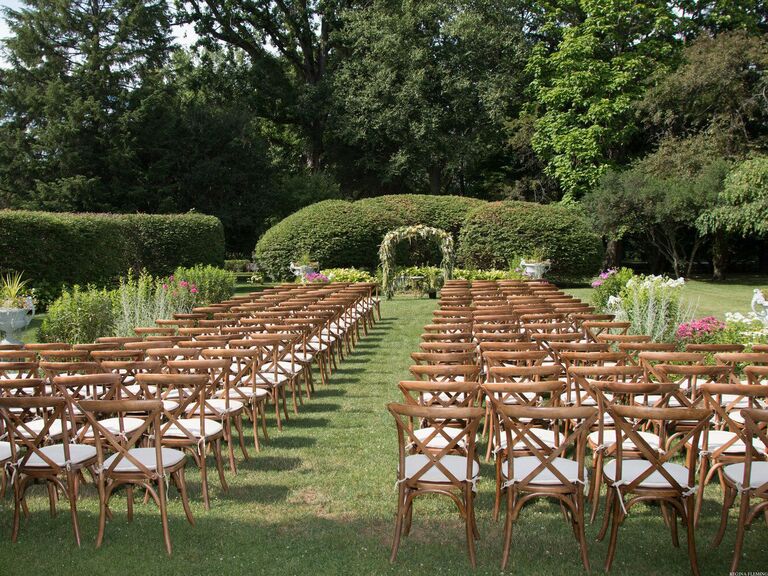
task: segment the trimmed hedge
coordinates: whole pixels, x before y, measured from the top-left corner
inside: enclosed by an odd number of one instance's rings
[[[268,230],[257,243],[253,257],[263,272],[273,279],[289,278],[289,263],[307,253],[324,268],[353,267],[374,270],[378,265],[378,247],[387,232],[399,226],[421,224],[448,230],[457,235],[463,222],[470,210],[484,204],[481,200],[456,196],[390,195],[356,201],[328,200],[311,205],[289,216]]]
[[[543,250],[553,263],[547,277],[556,280],[578,280],[595,274],[601,266],[603,248],[601,238],[581,213],[574,208],[556,204],[546,205],[528,202],[506,201],[489,203],[472,211],[461,230],[457,257],[465,266],[481,268],[507,268],[516,257],[524,256],[535,249]]]
[[[144,268],[154,275],[168,275],[178,266],[187,266],[200,263],[221,266],[224,260],[224,234],[222,224],[217,218],[200,214],[158,215],[131,214],[127,215],[58,213],[0,210],[0,270],[23,271],[44,304],[57,296],[63,286],[76,284],[106,286],[113,284],[130,270],[138,271]]]

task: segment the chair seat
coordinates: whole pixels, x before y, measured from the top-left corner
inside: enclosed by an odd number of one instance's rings
[[[735,437],[738,437],[738,434],[729,431],[713,430],[709,430],[708,435],[707,445],[709,453],[721,448]],[[742,439],[739,439],[725,449],[724,454],[746,454],[746,447]],[[763,448],[762,442],[758,439],[753,439],[753,446],[760,452]],[[699,449],[702,449],[704,442],[703,433],[699,438]],[[688,447],[692,443],[688,441]]]
[[[751,467],[749,483],[749,488],[756,489],[768,483],[768,462],[758,461],[753,461]],[[743,485],[745,464],[743,462],[728,465],[723,468],[724,474],[731,483],[735,485]]]
[[[32,438],[44,428],[45,423],[42,418],[38,418],[25,423],[25,425],[33,432],[30,435],[23,427],[19,426],[16,433],[26,438]],[[56,419],[48,429],[48,437],[55,438],[62,435],[62,431],[61,419]],[[67,429],[70,428],[69,420],[66,420]]]
[[[179,438],[187,438],[187,435],[181,427],[182,427],[196,438],[203,438],[201,423],[200,418],[186,418],[177,420],[178,424],[172,424],[163,434],[164,437]],[[205,437],[207,438],[220,434],[223,429],[223,425],[217,421],[206,418],[205,425]]]
[[[292,356],[296,362],[308,363],[312,362],[314,358],[313,354],[306,353],[296,351],[298,352],[293,352]],[[288,359],[288,363],[290,366],[290,359]]]
[[[286,375],[280,373],[276,374],[272,371],[273,372],[260,372],[256,374],[256,383],[267,383],[277,385],[287,382],[290,378]]]
[[[505,459],[502,465],[502,476],[508,480],[522,481],[543,463],[538,456],[521,456],[513,459],[513,477],[510,479],[509,470],[509,462]],[[558,457],[553,460],[552,464],[570,483],[577,483],[579,480],[578,462],[570,459]],[[553,485],[562,485],[561,481],[551,470],[544,468],[529,482],[530,484],[550,486]],[[588,474],[585,467],[583,473],[583,477],[586,481]]]
[[[145,467],[151,471],[157,470],[158,466],[155,447],[147,447],[143,448],[132,448],[127,452]],[[167,448],[162,448],[162,464],[164,468],[175,466],[185,458],[184,452],[178,450]],[[126,457],[123,457],[115,467],[114,472],[138,472],[141,470],[137,466]],[[114,454],[105,460],[103,467],[106,471],[121,454]]]
[[[147,385],[143,388],[138,384],[125,385],[123,389],[132,396],[137,396],[144,393],[145,389],[150,395],[155,396],[157,392],[157,387],[153,385]]]
[[[547,447],[552,448],[561,443],[565,438],[563,434],[558,432],[556,438],[555,431],[546,429],[533,428],[529,430],[528,436],[532,435],[541,440]],[[528,446],[521,439],[513,446],[513,450],[529,450]],[[505,433],[501,433],[500,446],[501,449],[506,449],[507,445],[507,437]],[[537,449],[541,447],[531,438],[529,439]]]
[[[647,406],[654,406],[660,402],[662,398],[662,395],[654,394],[650,394],[646,396],[640,395],[635,397],[636,403],[642,403],[643,400],[645,400]],[[668,399],[666,406],[669,407],[679,407],[684,406],[677,397],[673,396]]]
[[[10,442],[0,441],[0,463],[11,458],[11,446]]]
[[[205,413],[210,415],[232,413],[243,409],[244,405],[241,401],[231,399],[227,402],[224,398],[206,399],[205,408]],[[189,406],[188,409],[189,412],[199,413],[200,406]]]
[[[729,409],[736,409],[749,408],[750,401],[749,397],[747,397],[735,394],[722,394],[720,397],[721,404],[724,406],[728,406],[729,404],[733,402],[733,404]],[[742,385],[748,384],[747,382],[743,382]]]
[[[658,435],[651,433],[638,430],[638,434],[652,449],[657,450],[660,446],[660,439]],[[616,442],[616,431],[611,429],[603,430],[603,447],[612,447]],[[594,431],[588,435],[588,441],[594,450],[599,444],[599,431]],[[624,440],[621,447],[626,450],[636,450],[637,448],[633,440],[624,436]]]
[[[430,448],[441,449],[447,446],[449,442],[442,434],[439,433],[426,444]],[[425,427],[420,429],[414,430],[414,436],[423,442],[434,432],[435,428],[433,427]],[[460,428],[443,427],[442,432],[444,433],[452,440],[458,437],[463,430]],[[457,446],[462,447],[466,447],[466,437],[458,441]]]
[[[234,387],[229,389],[229,398],[232,399],[255,398],[266,398],[270,394],[265,388],[255,388],[248,386],[242,386],[240,387]],[[217,392],[216,396],[222,398],[225,396],[225,390]]]
[[[471,481],[478,477],[479,471],[479,464],[475,461],[472,462],[472,476],[467,479],[467,457],[458,455],[445,455],[438,460],[455,478],[461,481]],[[423,454],[416,454],[405,457],[405,478],[411,478],[415,476],[429,460],[427,456]],[[433,465],[424,474],[418,478],[418,482],[443,483],[450,483],[451,481],[443,472],[442,470]]]
[[[126,434],[129,434],[140,428],[144,424],[144,420],[140,418],[126,417],[122,419],[124,428],[123,429]],[[98,421],[109,433],[116,435],[120,433],[120,418],[115,417]],[[83,429],[87,428],[84,434],[84,437],[89,438],[94,438],[94,431],[92,426],[84,426],[78,431],[78,435]]]
[[[296,375],[301,373],[303,369],[302,365],[298,362],[294,362],[293,364],[289,361],[280,361],[277,363],[278,367],[278,371],[286,375]],[[262,367],[263,370],[273,372],[275,368],[274,363],[270,363]]]
[[[629,484],[647,470],[652,465],[644,460],[623,460],[622,465],[622,484]],[[685,466],[667,461],[663,466],[683,489],[689,488],[688,483],[689,470]],[[658,470],[654,470],[649,476],[642,481],[639,487],[644,488],[656,488],[663,489],[672,487],[669,482]],[[616,482],[616,460],[612,459],[605,464],[604,473],[611,483]]]
[[[81,464],[96,457],[96,448],[92,446],[79,444],[69,444],[70,462],[73,465]],[[66,461],[63,444],[55,444],[46,446],[40,448],[40,452],[44,454],[58,466],[62,467],[66,466]],[[25,466],[29,468],[50,468],[49,464],[40,456],[36,453],[33,453]]]

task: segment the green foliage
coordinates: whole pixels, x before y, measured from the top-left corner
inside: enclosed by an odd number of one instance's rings
[[[20,308],[24,307],[26,294],[25,289],[29,281],[23,278],[23,272],[17,272],[15,273],[10,273],[0,276],[0,307]]]
[[[60,296],[49,306],[48,311],[39,330],[38,338],[42,342],[66,342],[71,344],[90,343],[100,337],[114,335],[115,321],[114,293],[103,289],[99,289],[91,285],[83,289],[77,284],[70,290],[65,289]]]
[[[717,204],[702,214],[697,221],[697,226],[702,233],[721,231],[747,236],[768,234],[768,157],[758,157],[746,161],[735,167],[726,177],[724,187],[717,199]]]
[[[600,277],[592,283],[593,290],[591,296],[591,302],[597,311],[602,312],[606,311],[609,298],[613,296],[618,296],[630,278],[634,277],[634,271],[629,268],[623,267],[621,268],[608,270],[600,275]]]
[[[228,259],[224,261],[224,269],[233,272],[242,272],[246,271],[247,267],[251,260],[245,259]]]
[[[360,282],[375,282],[375,277],[365,270],[363,270],[352,267],[353,268],[326,268],[320,271],[332,282],[347,282],[351,283]]]
[[[584,217],[576,209],[560,205],[545,205],[523,202],[493,202],[471,211],[461,231],[457,255],[460,262],[466,267],[491,268],[501,268],[516,264],[515,260],[522,254],[538,249],[544,250],[553,264],[547,276],[554,279],[577,279],[593,275],[600,265],[602,257],[602,242]]]
[[[519,280],[523,278],[522,274],[516,270],[486,269],[472,269],[454,268],[452,275],[452,279],[472,280]]]
[[[168,274],[178,265],[221,264],[224,256],[224,242],[222,225],[217,218],[198,214],[170,215],[123,215],[54,213],[2,210],[0,214],[0,270],[24,270],[44,305],[53,300],[60,292],[62,285],[87,284],[110,286],[129,270],[138,271],[145,268],[152,274],[161,275]]]
[[[399,268],[396,270],[392,285],[392,293],[414,292],[422,294],[434,293],[440,289],[444,282],[444,273],[441,268],[434,266],[410,266]]]
[[[174,272],[173,277],[176,282],[186,281],[190,286],[194,286],[197,291],[196,305],[205,305],[219,302],[231,298],[235,283],[235,274],[229,271],[209,265],[197,265],[193,267],[178,267]]]
[[[398,226],[422,224],[448,230],[456,234],[470,209],[484,203],[474,199],[449,196],[438,197],[418,195],[392,195],[350,202],[338,200],[323,201],[296,212],[268,230],[257,243],[253,255],[261,270],[272,279],[285,279],[289,277],[289,263],[306,253],[323,268],[344,267],[355,267],[372,270],[378,266],[378,248],[385,234]]]
[[[633,116],[633,103],[642,97],[645,77],[670,63],[676,51],[675,15],[667,2],[583,0],[578,3],[583,12],[583,20],[564,28],[562,40],[555,50],[549,51],[545,44],[538,44],[528,62],[528,69],[534,79],[531,86],[534,101],[541,110],[532,144],[535,151],[546,160],[548,173],[558,180],[566,195],[577,198],[593,188],[609,165],[620,160],[637,129]]]

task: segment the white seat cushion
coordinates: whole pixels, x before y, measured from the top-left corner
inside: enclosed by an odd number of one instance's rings
[[[3,462],[11,457],[11,444],[8,442],[0,441],[0,462]]]
[[[243,387],[229,388],[229,399],[255,398],[253,397],[260,398],[269,396],[269,392],[265,389],[261,388],[255,388],[247,386],[241,386]],[[226,392],[223,390],[217,393],[217,397],[224,397]]]
[[[509,478],[509,462],[505,459],[502,465],[502,473],[503,477],[509,480],[522,481],[543,463],[537,456],[524,456],[513,459],[513,466],[514,478]],[[578,463],[574,460],[558,457],[553,460],[552,464],[569,482],[576,483],[578,480]],[[530,484],[547,485],[562,485],[561,481],[549,468],[544,468],[529,482]],[[588,477],[586,468],[583,473],[583,477],[586,481]]]
[[[87,461],[95,457],[97,452],[95,447],[81,444],[69,444],[70,460],[70,464],[79,464]],[[63,443],[40,447],[40,452],[53,461],[57,466],[64,467],[66,462]],[[40,456],[34,452],[30,457],[26,465],[27,467],[36,468],[48,468],[49,464]]]
[[[635,396],[636,403],[640,403],[645,399],[648,406],[654,406],[660,402],[662,398],[662,395],[652,394],[646,395],[648,396],[640,395]],[[678,398],[673,396],[668,399],[666,406],[671,407],[680,407],[683,405]]]
[[[722,447],[739,434],[733,432],[718,430],[710,430],[708,433],[707,446],[710,453]],[[724,454],[745,454],[746,447],[742,439],[739,439],[725,449]],[[752,444],[759,453],[763,450],[763,444],[760,440],[755,438]],[[704,434],[699,436],[699,448],[702,449],[704,442]],[[689,440],[688,445],[692,444]]]
[[[184,429],[197,438],[202,438],[201,422],[199,418],[177,419],[177,421]],[[221,433],[223,429],[223,425],[217,421],[206,418],[205,425],[205,437],[207,438]],[[188,438],[187,434],[176,424],[172,424],[163,434],[165,437],[182,438]]]
[[[652,465],[644,460],[623,460],[622,465],[622,484],[628,484],[645,472]],[[688,477],[689,473],[688,468],[679,464],[667,462],[662,465],[683,489],[689,488],[688,483]],[[670,483],[658,470],[654,470],[647,478],[641,482],[640,487],[645,488],[671,488]],[[612,459],[604,466],[604,473],[611,483],[616,481],[616,460]]]
[[[652,433],[641,431],[637,431],[638,435],[654,450],[658,450],[660,446],[660,438],[656,435]],[[603,431],[603,447],[612,447],[616,442],[616,430],[608,429]],[[633,440],[628,438],[624,435],[624,440],[621,447],[626,450],[636,450],[636,446]],[[599,431],[594,431],[588,435],[588,441],[596,447],[599,443]]]
[[[556,446],[556,439],[555,432],[552,430],[533,428],[527,432],[528,438],[535,447],[540,448],[540,446],[529,435],[537,436],[546,446],[551,448]],[[513,450],[529,450],[528,446],[520,438],[513,448]],[[502,432],[500,442],[500,448],[505,449],[507,445],[507,434]],[[564,439],[564,435],[561,433],[557,433],[557,438],[558,446]],[[514,432],[512,432],[513,439],[515,436]]]
[[[205,414],[215,415],[216,414],[222,414],[234,412],[241,410],[245,406],[242,402],[230,399],[227,407],[227,401],[222,398],[216,398],[214,399],[207,399],[205,405]],[[187,411],[198,413],[200,408],[199,406],[189,406]]]
[[[258,383],[281,384],[286,382],[290,379],[284,374],[276,374],[273,372],[260,372],[256,374],[255,381]]]
[[[129,453],[144,466],[150,470],[157,470],[156,447],[146,447],[144,448],[133,448],[129,450]],[[173,466],[182,461],[186,457],[182,451],[166,448],[162,448],[162,463],[165,468]],[[115,472],[135,472],[140,470],[137,466],[126,457],[123,457],[114,469]],[[120,455],[114,454],[106,459],[103,466],[106,471]]]
[[[440,463],[457,479],[463,481],[470,481],[479,475],[479,466],[477,462],[472,462],[472,478],[466,478],[467,464],[467,457],[458,455],[446,455],[439,459]],[[427,456],[423,454],[416,454],[405,457],[405,478],[413,478],[423,467],[429,460]],[[440,468],[433,465],[417,480],[421,482],[448,483],[451,481],[443,472]]]
[[[750,473],[749,488],[756,489],[768,483],[768,462],[760,461],[757,462],[753,461]],[[743,485],[745,463],[736,463],[725,466],[723,470],[726,477],[734,484]]]
[[[292,363],[289,361],[278,361],[278,371],[284,374],[289,375],[296,375],[302,372],[303,368],[301,364],[297,362]],[[266,364],[262,369],[268,371],[274,371],[274,363]]]
[[[301,362],[308,363],[313,361],[314,356],[311,354],[298,351],[292,354],[295,362]],[[290,364],[290,359],[288,359],[288,364]]]
[[[24,428],[18,426],[18,434],[26,438],[32,438],[42,430],[45,424],[43,418],[39,418],[25,423],[26,426],[31,430],[33,434],[29,434]],[[51,425],[48,429],[48,433],[49,437],[54,438],[62,435],[62,431],[61,420],[57,418]],[[67,429],[71,428],[69,420],[65,420]]]
[[[129,434],[141,427],[144,423],[143,419],[131,417],[125,417],[123,419],[124,433]],[[115,417],[98,421],[109,433],[116,435],[120,432],[120,418]],[[90,426],[85,426],[78,431],[79,434],[83,428],[87,428],[83,437],[90,438],[94,438],[94,429]]]
[[[124,386],[124,390],[129,394],[133,396],[136,396],[144,393],[144,389],[148,392],[153,396],[155,396],[157,392],[157,387],[153,385],[145,385],[145,388],[138,384],[131,384],[133,385]]]
[[[460,428],[442,427],[442,433],[439,433],[426,444],[430,448],[441,449],[447,446],[449,441],[445,437],[443,433],[451,439],[457,438],[464,430]],[[414,436],[423,442],[434,432],[435,428],[433,427],[426,427],[420,429],[414,430]],[[466,437],[458,441],[457,446],[464,447],[466,446]]]

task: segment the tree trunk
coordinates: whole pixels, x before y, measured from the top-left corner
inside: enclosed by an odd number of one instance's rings
[[[623,257],[623,244],[621,240],[617,239],[609,239],[607,243],[604,260],[604,269],[613,268],[618,268],[621,264]]]
[[[712,279],[716,281],[723,281],[726,277],[726,269],[728,261],[728,239],[727,234],[721,231],[715,233],[712,239],[712,256],[713,274]]]
[[[441,193],[442,181],[442,177],[441,168],[438,166],[432,166],[429,170],[429,181],[430,193],[434,195],[438,195]]]

